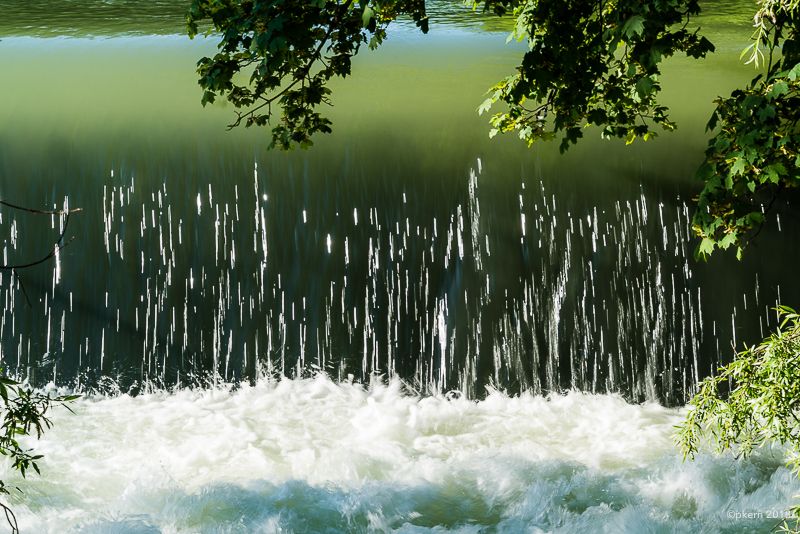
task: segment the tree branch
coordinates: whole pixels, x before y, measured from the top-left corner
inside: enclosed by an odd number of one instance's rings
[[[322,57],[321,54],[322,50],[340,21],[341,13],[347,11],[353,2],[353,0],[348,0],[340,6],[341,10],[331,22],[325,35],[320,41],[318,46],[305,66],[294,76],[294,80],[287,86],[269,98],[261,97],[265,101],[254,108],[243,113],[237,112],[237,119],[226,127],[230,130],[240,125],[243,119],[254,116],[256,112],[265,107],[269,106],[276,100],[285,94],[301,81],[308,77],[313,64]]]
[[[4,201],[0,200],[0,204],[19,210],[35,214],[56,215],[65,215],[64,225],[58,238],[54,245],[53,249],[48,254],[37,260],[22,264],[10,264],[0,265],[0,270],[9,270],[13,271],[17,269],[32,267],[43,263],[56,255],[56,253],[65,247],[69,243],[64,243],[64,239],[68,225],[70,214],[82,211],[81,207],[69,210],[61,210],[55,211],[39,210],[20,206]]]

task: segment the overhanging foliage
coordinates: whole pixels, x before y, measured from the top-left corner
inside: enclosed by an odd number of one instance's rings
[[[513,36],[529,44],[515,73],[498,82],[478,111],[485,112],[498,104],[501,110],[492,115],[490,134],[514,132],[529,145],[541,140],[559,139],[562,153],[579,140],[588,124],[598,127],[604,138],[624,138],[627,143],[656,136],[659,130],[674,130],[668,108],[659,103],[661,63],[675,53],[703,59],[715,47],[688,23],[700,12],[699,0],[482,0],[467,3],[477,10],[516,18]],[[384,42],[389,24],[401,16],[410,17],[424,33],[428,28],[425,0],[193,0],[188,17],[189,34],[195,36],[201,24],[210,22],[208,32],[220,35],[219,52],[198,62],[204,105],[222,96],[235,106],[237,115],[230,127],[271,124],[272,148],[310,147],[314,134],[331,132],[331,122],[319,110],[330,101],[330,79],[351,74],[352,59],[364,45],[374,48]],[[765,211],[780,190],[797,187],[800,162],[798,143],[800,48],[797,38],[798,0],[759,0],[752,45],[742,54],[764,71],[745,87],[718,101],[708,127],[714,133],[696,177],[703,182],[692,229],[701,238],[695,254],[703,258],[717,249],[736,248],[738,256],[763,224]]]
[[[733,362],[721,368],[716,376],[708,377],[700,384],[698,392],[690,402],[690,408],[685,421],[679,428],[678,441],[686,457],[693,457],[700,449],[706,437],[710,436],[717,451],[731,450],[746,457],[756,448],[773,443],[782,444],[788,448],[788,463],[797,476],[800,471],[800,315],[786,307],[778,309],[783,320],[779,329],[757,346],[749,347],[737,354]],[[797,531],[800,521],[792,521],[792,525],[784,525]],[[800,518],[800,505],[793,508],[795,518]]]

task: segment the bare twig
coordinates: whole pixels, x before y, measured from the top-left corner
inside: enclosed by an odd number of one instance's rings
[[[34,261],[22,264],[7,265],[0,265],[0,270],[12,270],[32,267],[43,263],[53,257],[63,248],[69,243],[63,243],[69,220],[69,213],[67,213],[62,231],[52,250],[46,255]]]
[[[64,239],[71,214],[82,211],[82,209],[78,208],[52,211],[48,210],[41,210],[20,206],[6,201],[0,200],[0,205],[4,205],[18,210],[36,214],[51,215],[65,215],[64,224],[60,234],[51,251],[46,255],[34,261],[20,264],[10,264],[0,265],[0,270],[10,270],[13,272],[17,269],[21,269],[35,266],[45,262],[56,255],[58,251],[64,248],[68,243],[64,243]],[[23,292],[28,298],[23,286]]]
[[[66,210],[57,210],[53,211],[45,210],[40,210],[32,208],[29,208],[13,204],[4,200],[0,200],[0,204],[9,207],[13,208],[18,210],[36,214],[55,215],[65,215],[73,213],[82,211],[82,208],[77,208]]]
[[[312,67],[317,60],[324,61],[322,53],[324,47],[330,38],[341,18],[342,14],[348,10],[354,0],[348,0],[340,6],[341,10],[333,20],[331,20],[329,28],[316,49],[305,66],[295,75],[293,81],[288,85],[275,94],[270,97],[259,96],[264,102],[253,108],[244,112],[236,112],[237,118],[234,122],[228,125],[226,129],[230,130],[240,125],[244,119],[254,117],[256,112],[265,107],[269,106],[297,85],[297,83],[302,82],[308,77]]]

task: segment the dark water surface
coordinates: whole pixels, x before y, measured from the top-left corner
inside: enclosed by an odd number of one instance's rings
[[[781,205],[742,262],[721,254],[706,264],[693,261],[689,222],[698,185],[691,179],[706,143],[703,128],[716,95],[726,93],[753,73],[737,60],[748,35],[746,10],[719,1],[706,22],[721,54],[704,62],[674,59],[664,73],[665,96],[681,129],[642,146],[624,147],[592,135],[562,158],[551,145],[527,149],[513,138],[488,140],[486,119],[475,112],[486,88],[513,69],[522,49],[468,16],[444,17],[427,38],[402,25],[381,50],[359,57],[353,78],[335,83],[334,132],[306,152],[268,153],[266,131],[224,131],[233,111],[223,105],[202,109],[193,67],[198,58],[213,51],[213,42],[180,37],[183,2],[61,2],[46,5],[11,1],[0,25],[0,59],[5,83],[0,88],[0,190],[3,199],[35,208],[80,207],[65,233],[71,241],[54,262],[2,277],[0,335],[3,362],[35,381],[95,387],[111,378],[124,389],[220,380],[253,380],[264,373],[297,376],[322,370],[337,379],[367,380],[372,373],[397,376],[423,392],[455,390],[481,397],[489,384],[511,392],[579,389],[594,392],[618,391],[630,398],[682,403],[698,380],[731,355],[731,343],[754,342],[774,324],[774,303],[797,304],[800,293],[794,284],[798,217]],[[45,254],[58,234],[59,220],[1,209],[5,262],[20,263]]]

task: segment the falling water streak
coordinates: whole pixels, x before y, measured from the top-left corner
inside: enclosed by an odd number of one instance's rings
[[[52,366],[66,353],[78,353],[80,370],[131,375],[124,361],[135,356],[116,354],[117,338],[139,339],[139,371],[133,382],[168,383],[251,379],[264,374],[298,375],[321,371],[343,379],[351,375],[367,383],[372,375],[399,376],[420,391],[439,392],[457,390],[468,396],[481,396],[488,386],[541,393],[574,388],[595,392],[620,391],[632,398],[681,403],[710,369],[701,367],[701,343],[716,342],[719,327],[715,322],[708,333],[703,327],[702,295],[686,256],[691,252],[688,206],[678,199],[674,207],[649,200],[643,191],[610,207],[592,206],[562,214],[543,180],[533,189],[520,182],[516,233],[507,244],[494,214],[481,209],[483,163],[479,160],[466,177],[465,198],[448,214],[424,218],[414,211],[414,196],[402,191],[397,215],[357,200],[342,212],[344,225],[330,226],[308,199],[295,215],[294,235],[281,235],[280,217],[287,208],[270,204],[269,176],[254,163],[252,198],[233,187],[233,199],[204,186],[193,192],[197,211],[176,218],[169,198],[177,194],[168,180],[146,194],[136,192],[134,177],[112,172],[102,191],[102,247],[112,272],[125,272],[128,258],[136,258],[139,281],[123,292],[106,290],[104,306],[111,318],[95,337],[70,336],[69,323],[75,313],[71,291],[68,306],[56,304],[66,260],[59,253],[53,265],[52,285],[42,304],[48,325],[39,360],[30,333],[18,330],[14,310],[22,291],[17,283],[4,285],[4,307],[0,330],[5,347],[15,346],[18,369]],[[296,281],[309,264],[278,265],[274,251],[288,248],[291,257],[314,258],[308,288]],[[10,220],[3,253],[6,262],[17,246],[18,222]],[[501,282],[504,262],[519,261],[522,276]],[[743,309],[764,304],[757,278],[752,299],[742,294]],[[200,247],[210,248],[213,239],[213,262],[201,262],[192,255]],[[774,315],[761,316],[762,331],[774,322]],[[64,218],[52,218],[53,232],[64,226]],[[333,264],[343,266],[339,276],[328,276]],[[729,320],[736,340],[736,309]]]

